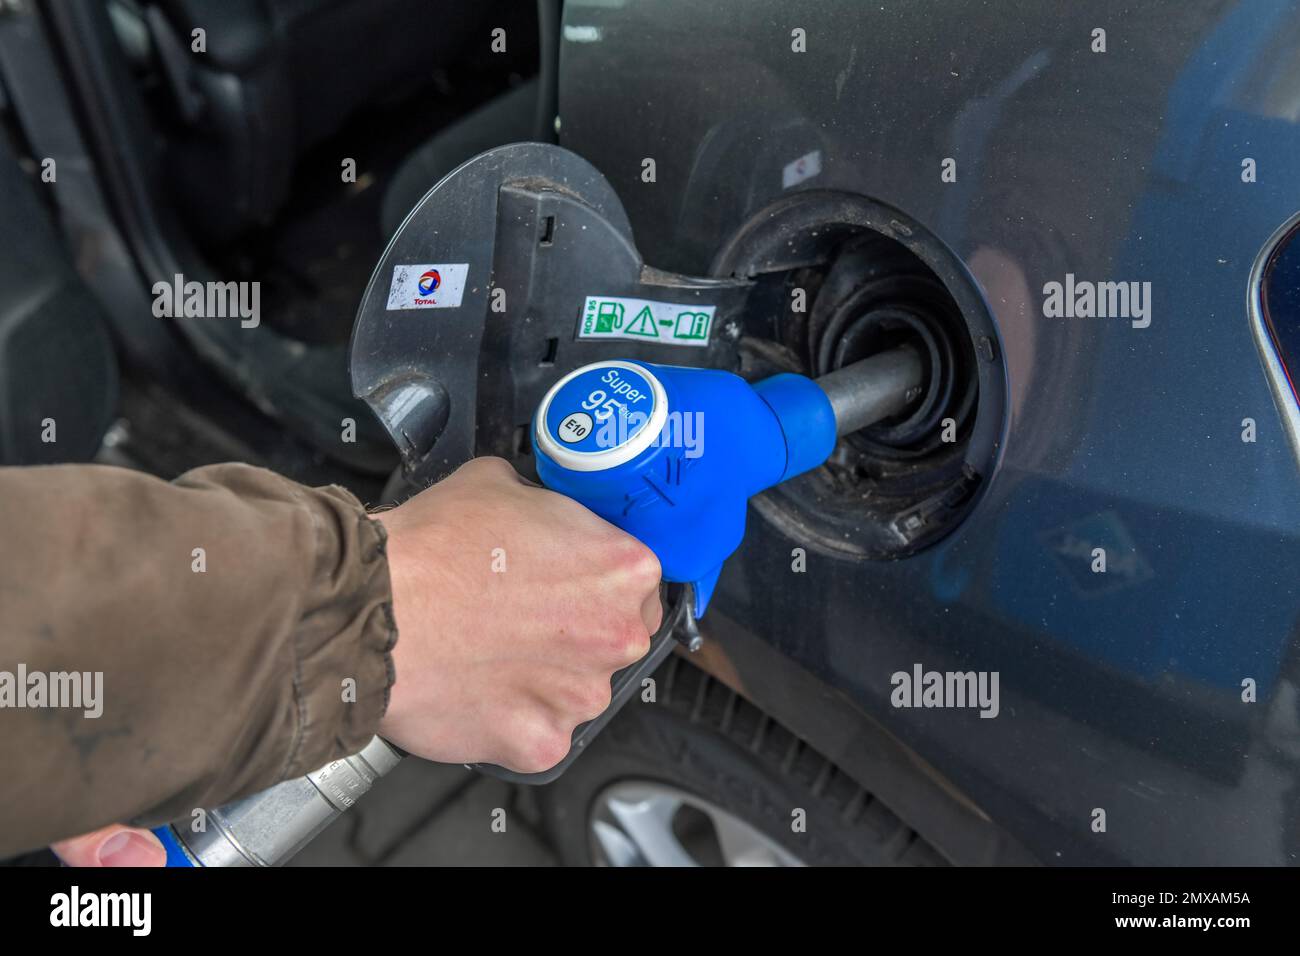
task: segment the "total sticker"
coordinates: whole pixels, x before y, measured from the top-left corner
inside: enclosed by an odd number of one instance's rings
[[[468,272],[468,263],[453,264],[415,264],[394,266],[393,275],[386,308],[392,310],[455,308],[461,305]]]
[[[716,309],[714,305],[687,305],[624,297],[588,296],[585,300],[577,335],[579,339],[611,338],[671,345],[703,347],[708,345]]]

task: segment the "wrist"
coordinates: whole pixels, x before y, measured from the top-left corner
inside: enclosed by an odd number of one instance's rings
[[[413,644],[413,623],[417,617],[413,604],[418,593],[411,570],[417,565],[410,555],[409,538],[395,509],[369,515],[384,539],[390,595],[389,616],[394,628],[395,641],[388,655],[389,677],[389,688],[378,732],[387,738],[386,727],[390,727],[402,714],[405,688],[399,689],[402,668],[399,659],[398,642],[404,650]],[[395,638],[407,633],[409,640],[400,643]]]

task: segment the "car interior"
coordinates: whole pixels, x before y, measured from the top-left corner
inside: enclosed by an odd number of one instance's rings
[[[80,121],[70,129],[47,129],[48,104],[37,91],[14,90],[18,136],[38,154],[65,155],[99,169],[98,179],[64,174],[53,192],[63,224],[109,244],[109,219],[120,228],[148,286],[176,275],[261,282],[260,320],[254,329],[230,323],[139,323],[139,298],[90,294],[122,358],[144,375],[120,376],[101,329],[88,328],[67,343],[103,368],[79,394],[87,408],[118,408],[104,449],[89,427],[78,457],[96,455],[170,476],[198,464],[236,454],[304,477],[304,468],[376,493],[397,462],[389,441],[347,385],[346,349],[358,302],[383,247],[411,208],[444,175],[482,150],[516,140],[554,140],[553,67],[559,12],[559,2],[430,3],[425,0],[107,0],[103,3],[53,5],[48,44],[75,78]],[[11,435],[5,459],[16,464],[40,459],[49,449],[20,446]],[[34,401],[30,379],[16,372],[8,392],[11,401]],[[339,443],[340,422],[355,422],[356,441]],[[178,420],[195,429],[186,442],[172,441]],[[69,269],[62,279],[79,297],[87,293]],[[98,219],[84,193],[103,189]],[[16,370],[29,363],[15,351],[8,363]]]

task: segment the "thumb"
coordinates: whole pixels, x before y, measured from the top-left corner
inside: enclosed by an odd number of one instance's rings
[[[148,830],[115,824],[87,834],[54,843],[51,848],[66,865],[73,867],[140,867],[165,866],[166,852],[158,838]]]

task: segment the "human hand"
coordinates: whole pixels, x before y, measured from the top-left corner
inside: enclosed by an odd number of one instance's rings
[[[393,652],[396,680],[379,733],[407,751],[441,762],[490,762],[524,774],[548,770],[567,755],[574,727],[602,713],[610,703],[612,673],[642,658],[662,620],[659,561],[647,547],[570,499],[526,482],[502,459],[482,457],[467,463],[452,475],[393,510],[373,516],[388,530],[387,552],[399,638]]]
[[[52,844],[51,848],[66,865],[73,867],[160,867],[166,864],[166,851],[157,837],[149,830],[114,824],[107,827]]]

